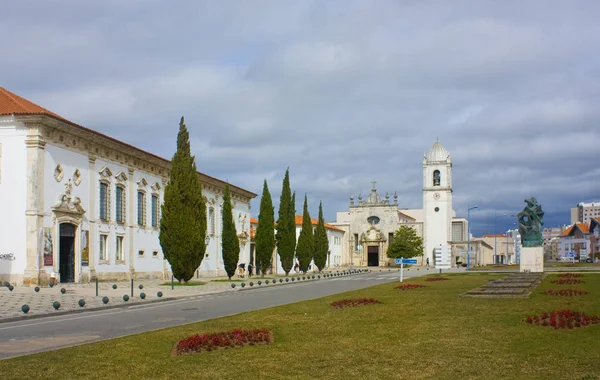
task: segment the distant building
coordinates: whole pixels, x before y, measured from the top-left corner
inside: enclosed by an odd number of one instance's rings
[[[547,260],[558,260],[558,252],[559,238],[560,234],[566,230],[567,226],[561,227],[554,227],[544,228],[542,233],[543,237],[544,258]]]
[[[515,249],[515,240],[512,235],[510,230],[507,234],[493,234],[485,235],[480,239],[491,246],[493,251],[493,264],[516,264]]]
[[[576,223],[565,230],[559,237],[560,241],[559,245],[558,258],[567,257],[569,253],[573,252],[577,256],[586,255],[590,252],[589,225],[585,223]]]
[[[596,218],[600,218],[600,202],[592,202],[588,203],[580,202],[575,208],[571,208],[571,224],[582,223],[588,224],[592,219]]]

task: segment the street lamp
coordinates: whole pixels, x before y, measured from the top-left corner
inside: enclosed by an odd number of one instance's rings
[[[479,206],[475,205],[471,207],[468,206],[468,215],[467,219],[468,227],[468,237],[467,256],[467,268],[470,268],[470,211],[474,209],[477,209],[478,207]]]
[[[498,255],[497,246],[496,232],[497,218],[500,217],[508,215],[506,214],[497,215],[496,210],[494,213],[494,260],[497,255]]]

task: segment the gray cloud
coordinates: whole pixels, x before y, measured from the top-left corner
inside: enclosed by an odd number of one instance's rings
[[[481,207],[472,213],[474,233],[492,232],[494,212],[510,214],[522,209],[524,197],[537,196],[547,212],[547,225],[569,223],[569,208],[579,201],[600,200],[599,162],[600,80],[600,24],[596,23],[600,4],[594,1],[451,1],[262,1],[244,2],[180,1],[172,4],[156,1],[107,1],[99,3],[59,0],[50,2],[19,1],[7,5],[0,16],[0,34],[13,37],[2,39],[0,46],[7,53],[0,62],[5,87],[68,118],[168,158],[173,155],[179,116],[185,115],[199,169],[260,194],[265,177],[277,205],[284,168],[291,167],[292,185],[299,195],[308,194],[311,211],[314,215],[322,199],[328,220],[347,208],[349,194],[367,193],[374,179],[381,193],[398,191],[401,207],[421,208],[422,157],[438,138],[454,159],[455,210],[465,217],[468,203]],[[511,226],[511,218],[499,218],[499,231]],[[259,199],[252,208],[258,214]]]

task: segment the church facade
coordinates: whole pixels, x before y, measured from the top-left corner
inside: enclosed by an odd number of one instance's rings
[[[344,245],[343,256],[344,263],[354,266],[386,266],[390,264],[386,252],[394,237],[394,233],[403,225],[411,226],[423,240],[424,251],[422,257],[418,258],[421,264],[429,263],[435,265],[434,249],[444,246],[450,247],[453,241],[463,241],[467,239],[466,219],[457,218],[452,204],[452,157],[440,143],[436,142],[423,159],[423,209],[400,209],[396,192],[392,197],[387,193],[382,197],[378,194],[374,181],[369,196],[364,199],[360,194],[356,201],[352,195],[350,199],[349,212],[337,212],[337,220],[333,225],[345,231],[346,241]]]
[[[170,278],[170,266],[163,256],[158,237],[160,229],[160,212],[165,186],[169,177],[170,161],[74,123],[0,87],[0,232],[0,280],[20,284],[46,283],[53,277],[60,282],[86,282],[93,279]],[[207,203],[207,251],[197,274],[224,275],[221,251],[220,227],[224,181],[199,173]],[[249,234],[250,202],[257,194],[231,185],[234,218],[240,239],[240,262],[247,261],[250,253]]]

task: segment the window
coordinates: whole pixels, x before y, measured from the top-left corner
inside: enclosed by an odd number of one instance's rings
[[[125,191],[124,187],[120,186],[117,186],[116,189],[116,222],[120,223],[124,223],[125,221]]]
[[[141,226],[145,226],[145,213],[146,215],[145,208],[145,193],[140,191],[137,194],[137,203],[138,207],[137,214],[137,224]]]
[[[209,210],[208,216],[209,222],[209,234],[211,235],[215,235],[215,212],[214,207],[210,207]]]
[[[100,219],[104,221],[108,221],[109,220],[108,215],[108,184],[101,181],[100,186],[100,198],[99,213]]]
[[[153,256],[154,257],[158,257],[158,251],[153,251],[152,257]]]
[[[116,239],[116,261],[124,261],[123,248],[123,243],[124,237],[122,236],[117,236]]]
[[[102,261],[106,261],[108,260],[107,253],[107,247],[108,235],[102,234],[100,234],[99,260]]]
[[[359,242],[359,238],[358,234],[355,233],[354,235],[354,239],[355,245],[354,250],[358,250]]]
[[[388,243],[391,244],[393,243],[394,235],[394,233],[388,233]]]
[[[439,170],[435,170],[433,173],[433,186],[440,186],[441,179],[440,176],[440,172]]]
[[[152,227],[158,227],[159,213],[159,199],[158,195],[153,194],[151,199],[152,215]]]
[[[145,256],[144,255],[144,251],[143,250],[139,250],[138,252],[138,256],[141,257]]]

